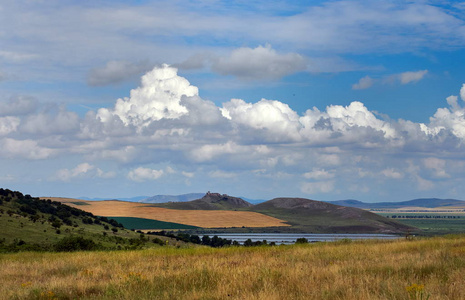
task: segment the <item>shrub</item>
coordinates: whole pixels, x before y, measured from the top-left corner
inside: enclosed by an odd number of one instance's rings
[[[56,220],[53,221],[51,225],[55,228],[57,229],[61,227],[62,226],[62,222],[60,222],[60,221],[56,219]]]
[[[298,238],[295,243],[298,244],[304,244],[308,243],[308,239],[304,238]]]
[[[62,251],[67,252],[85,250],[94,250],[98,249],[96,244],[93,240],[84,238],[79,236],[70,236],[64,238],[56,243],[54,247],[56,251]]]
[[[158,238],[154,238],[152,241],[154,243],[162,246],[166,243],[162,242],[164,241]]]

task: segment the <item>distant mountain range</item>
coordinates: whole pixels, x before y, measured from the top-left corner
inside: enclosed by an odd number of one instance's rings
[[[434,208],[441,207],[465,207],[465,201],[453,199],[426,198],[421,198],[412,200],[399,202],[390,202],[368,203],[356,200],[351,199],[347,200],[329,201],[324,201],[336,205],[366,209],[392,209],[410,207]]]
[[[137,197],[125,198],[96,198],[82,197],[78,197],[78,199],[90,201],[97,201],[112,200],[116,200],[132,202],[140,202],[144,200],[145,199],[149,198],[149,196],[135,196]]]
[[[177,202],[183,202],[190,201],[202,198],[205,194],[206,193],[188,193],[190,194],[174,195],[158,195],[150,197],[147,197],[136,202],[151,203],[156,203]]]
[[[407,201],[395,202],[386,202],[370,203],[352,199],[331,201],[321,201],[336,205],[366,209],[380,209],[412,207],[434,208],[439,207],[465,206],[465,201],[453,199],[427,198],[420,198]],[[133,202],[150,203],[186,202],[200,199],[206,195],[205,193],[187,193],[189,194],[173,195],[140,196],[129,198],[96,198],[80,197],[79,199],[94,201],[109,200],[116,200]],[[254,205],[268,201],[261,199],[252,199],[241,197],[240,198]]]

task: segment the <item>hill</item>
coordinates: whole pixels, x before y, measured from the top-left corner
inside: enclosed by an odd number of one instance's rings
[[[329,203],[343,206],[360,208],[365,209],[394,209],[410,207],[435,208],[460,207],[465,207],[465,201],[453,199],[426,198],[420,198],[407,201],[395,202],[390,202],[368,203],[356,200],[349,200],[327,201]]]
[[[0,233],[0,251],[40,250],[44,251],[55,250],[65,251],[76,250],[130,249],[134,249],[142,247],[154,247],[155,243],[148,243],[149,239],[135,232],[126,229],[117,221],[103,217],[98,217],[87,211],[82,210],[77,207],[72,207],[50,199],[41,199],[25,195],[19,192],[0,188],[0,225],[2,229]],[[167,242],[170,238],[162,238]]]
[[[185,202],[168,203],[158,204],[156,206],[170,209],[189,210],[232,210],[246,208],[253,206],[252,204],[240,198],[230,196],[225,194],[213,193],[208,192],[201,198],[196,200]]]
[[[252,211],[258,212],[287,221],[292,227],[289,228],[296,230],[306,230],[310,232],[341,233],[394,233],[405,232],[413,229],[412,227],[396,222],[376,214],[357,208],[340,206],[329,203],[301,198],[276,198],[254,206],[249,209]]]

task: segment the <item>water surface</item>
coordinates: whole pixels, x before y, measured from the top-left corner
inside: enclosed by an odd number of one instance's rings
[[[219,237],[227,239],[234,240],[242,244],[248,239],[252,239],[252,242],[265,240],[269,243],[274,242],[277,244],[293,244],[299,238],[306,238],[310,242],[316,242],[335,241],[343,239],[359,240],[362,239],[396,239],[401,237],[397,235],[387,234],[327,234],[283,233],[220,233],[215,235]]]

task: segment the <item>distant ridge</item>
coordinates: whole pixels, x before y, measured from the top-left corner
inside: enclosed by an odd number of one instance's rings
[[[461,206],[465,206],[465,201],[453,199],[426,198],[425,198],[420,198],[407,201],[395,202],[390,202],[368,203],[351,199],[347,200],[329,201],[325,201],[328,203],[349,207],[353,207],[365,209],[401,208],[408,207],[414,207],[433,208],[442,207]]]
[[[156,203],[177,202],[185,202],[195,200],[200,198],[204,196],[204,193],[187,193],[189,194],[175,195],[158,195],[150,197],[147,197],[137,202],[150,203]]]
[[[110,198],[112,197],[106,198],[96,198],[82,197],[78,197],[78,199],[90,201],[98,201],[111,200],[115,200],[133,202],[140,202],[145,199],[149,197],[147,196],[135,196],[137,197],[123,198]]]

